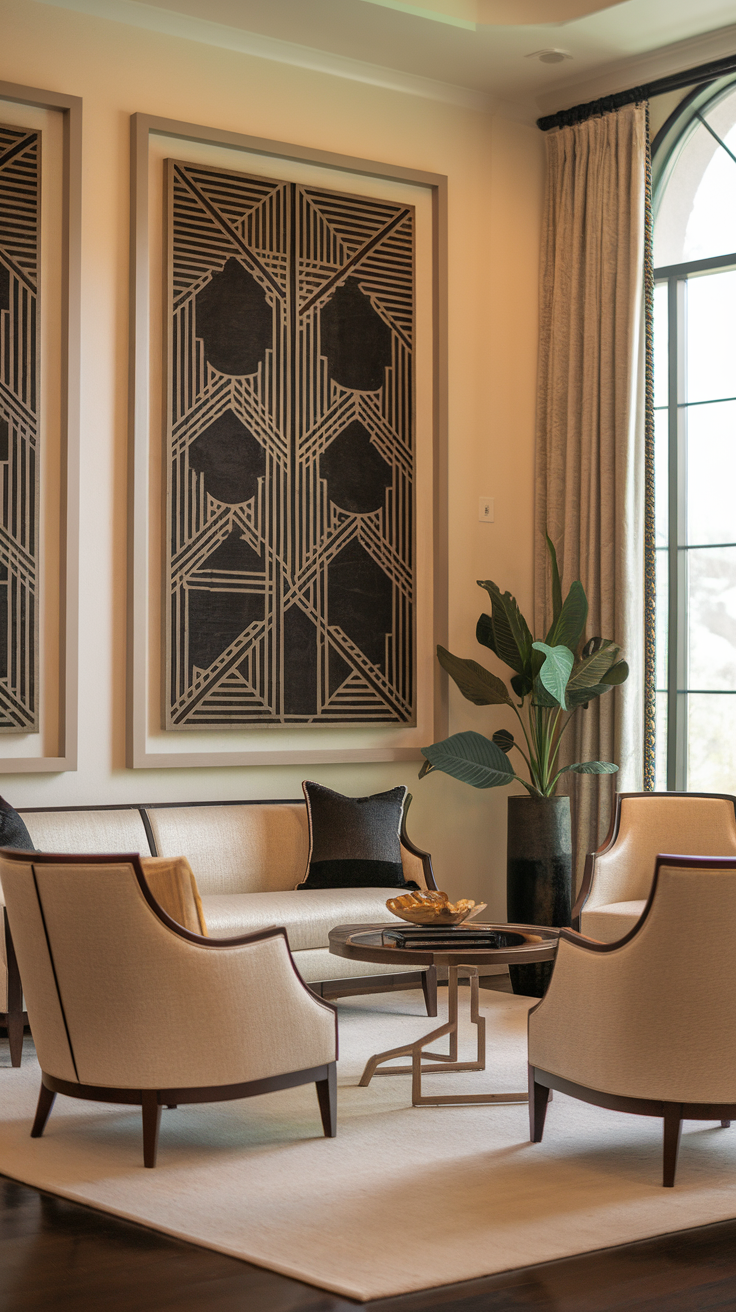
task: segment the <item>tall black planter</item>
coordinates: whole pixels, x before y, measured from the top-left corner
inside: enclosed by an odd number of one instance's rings
[[[566,796],[539,798],[529,795],[508,797],[507,898],[507,918],[509,922],[554,926],[569,926],[571,917],[572,853],[570,810],[570,799]],[[513,992],[539,997],[543,996],[551,974],[553,962],[510,967]]]

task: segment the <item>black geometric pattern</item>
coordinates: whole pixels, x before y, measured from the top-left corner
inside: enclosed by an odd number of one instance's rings
[[[40,132],[0,125],[0,732],[38,732],[38,524],[39,502],[38,471],[39,326],[37,313],[40,218]]]
[[[414,212],[411,206],[169,160],[167,164],[169,341],[168,403],[169,407],[165,728],[186,729],[262,724],[415,723],[413,434]]]
[[[655,444],[654,377],[654,281],[653,248],[652,168],[649,126],[649,107],[646,103],[647,145],[645,169],[644,222],[644,279],[645,380],[644,397],[644,617],[645,621],[644,666],[644,699],[643,786],[646,791],[654,791],[656,784],[656,628],[656,543],[655,520]]]

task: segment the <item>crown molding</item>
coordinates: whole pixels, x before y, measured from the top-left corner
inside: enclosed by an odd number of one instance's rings
[[[540,114],[547,115],[646,83],[726,56],[736,50],[736,24],[601,66],[596,74],[585,79],[570,80],[538,97],[536,103]]]
[[[72,11],[183,39],[230,50],[240,53],[410,95],[487,113],[494,111],[498,97],[487,93],[368,63],[226,25],[129,0],[34,0],[39,4]]]

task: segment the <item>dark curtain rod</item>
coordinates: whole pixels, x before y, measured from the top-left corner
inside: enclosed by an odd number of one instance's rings
[[[590,118],[612,112],[628,104],[641,102],[655,96],[713,80],[736,71],[736,53],[722,59],[692,68],[625,91],[567,109],[538,119],[537,126],[545,132],[555,128],[576,125]]]

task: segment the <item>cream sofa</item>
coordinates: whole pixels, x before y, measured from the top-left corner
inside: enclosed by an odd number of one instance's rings
[[[209,933],[214,937],[230,937],[275,926],[285,926],[289,944],[302,977],[320,996],[329,997],[422,985],[429,1015],[436,1015],[436,976],[433,970],[396,971],[391,967],[351,961],[329,954],[328,931],[338,924],[392,921],[385,904],[391,889],[367,888],[296,890],[295,886],[305,875],[308,852],[307,805],[299,800],[20,810],[35,847],[41,851],[82,855],[136,853],[145,856],[187,856],[196,877]],[[6,943],[0,975],[0,1022],[8,1025],[14,1064],[19,1064],[22,1020],[19,987],[12,968],[8,978]],[[405,878],[424,888],[436,888],[430,856],[416,848],[402,831],[401,854]]]

